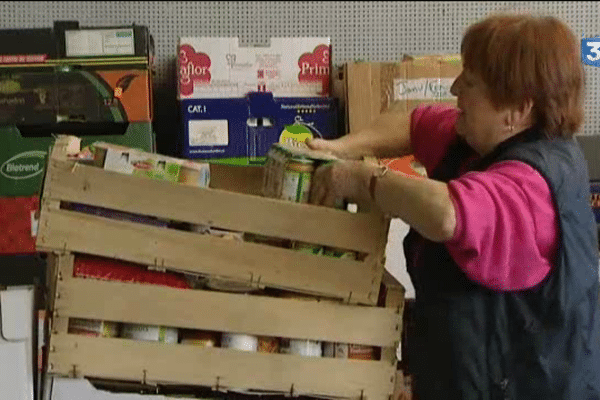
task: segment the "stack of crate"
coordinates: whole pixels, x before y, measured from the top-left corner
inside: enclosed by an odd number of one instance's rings
[[[393,393],[397,366],[396,351],[401,336],[404,288],[383,270],[389,220],[379,212],[358,213],[214,189],[187,186],[112,172],[67,158],[68,138],[58,137],[49,157],[43,193],[37,247],[53,255],[54,264],[51,270],[51,329],[49,346],[48,373],[55,375],[162,384],[195,385],[225,390],[234,389],[271,391],[300,395],[388,400]],[[116,338],[89,337],[68,333],[69,318],[74,318],[298,339],[372,346],[380,349],[380,360],[363,360],[240,351],[234,349],[139,341]],[[74,261],[80,254],[112,258],[168,271],[212,277],[265,289],[269,288],[320,299],[309,301],[288,296],[284,298],[255,294],[185,289],[74,277]],[[69,202],[235,232],[344,249],[365,255],[358,260],[320,256],[287,248],[236,240],[81,213],[62,207]]]

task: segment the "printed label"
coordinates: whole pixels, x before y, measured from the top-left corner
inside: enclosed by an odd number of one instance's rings
[[[207,83],[211,81],[211,76],[210,71],[211,61],[208,55],[202,52],[196,53],[194,48],[189,45],[182,45],[179,49],[179,90],[181,95],[188,96],[192,94],[194,89],[194,82]]]
[[[600,67],[600,37],[582,39],[581,44],[581,51],[582,63],[588,65]]]
[[[226,146],[229,144],[228,125],[228,120],[193,120],[188,123],[189,137],[189,146]]]
[[[305,53],[299,58],[298,63],[300,70],[298,77],[298,82],[322,82],[322,94],[326,94],[329,87],[330,67],[330,47],[322,44],[316,47],[312,53]]]
[[[0,174],[8,179],[19,180],[31,178],[40,174],[44,171],[44,163],[46,155],[46,152],[42,151],[28,151],[16,155],[4,162],[0,167]]]
[[[133,28],[127,29],[113,29],[91,30],[82,30],[66,31],[65,35],[66,53],[67,57],[110,55],[135,55],[134,38]]]
[[[453,78],[421,78],[412,80],[400,79],[394,80],[394,100],[438,100],[449,99],[455,97],[450,93],[450,89],[455,79]]]

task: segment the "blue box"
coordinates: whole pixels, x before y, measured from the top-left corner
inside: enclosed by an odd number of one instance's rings
[[[281,98],[273,97],[271,92],[252,92],[241,98],[211,99],[189,99],[180,101],[181,113],[183,121],[183,130],[182,158],[207,160],[213,163],[236,165],[264,165],[265,157],[272,144],[292,140],[303,141],[310,137],[318,137],[330,139],[340,137],[337,100],[331,97]]]

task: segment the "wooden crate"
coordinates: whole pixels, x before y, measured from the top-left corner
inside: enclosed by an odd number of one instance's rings
[[[86,279],[73,276],[74,254],[56,252],[55,284],[48,372],[52,374],[79,377],[135,381],[143,383],[193,385],[205,386],[217,389],[254,389],[296,394],[380,400],[389,400],[394,390],[397,363],[396,352],[401,334],[404,289],[388,273],[383,281],[379,306],[348,305],[341,302],[314,301],[188,289],[179,289],[151,285]],[[67,333],[69,317],[226,332],[241,332],[255,335],[306,339],[360,344],[381,347],[381,361],[307,357],[285,354],[254,353],[221,348],[202,348],[188,345],[138,341],[116,338],[96,338]]]
[[[221,190],[192,187],[112,172],[68,160],[66,154],[67,139],[62,137],[57,140],[50,154],[43,192],[37,247],[42,251],[80,252],[164,268],[222,277],[262,287],[270,287],[342,299],[351,304],[376,305],[384,266],[384,256],[390,220],[380,213],[352,213],[325,207],[296,203]],[[317,256],[288,249],[255,243],[231,241],[209,235],[104,218],[60,208],[65,201],[175,221],[210,226],[232,231],[244,232],[349,250],[366,254],[363,261]]]

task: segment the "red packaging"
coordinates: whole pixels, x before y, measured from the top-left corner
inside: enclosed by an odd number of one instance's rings
[[[39,208],[39,196],[16,197],[0,197],[0,254],[31,254],[36,252],[35,239],[35,232],[31,231],[38,228],[32,225]]]
[[[189,289],[191,287],[183,277],[172,273],[167,272],[151,271],[140,265],[112,259],[90,256],[82,256],[78,255],[75,259],[74,266],[74,276],[79,277],[134,283],[144,283],[179,288]]]

